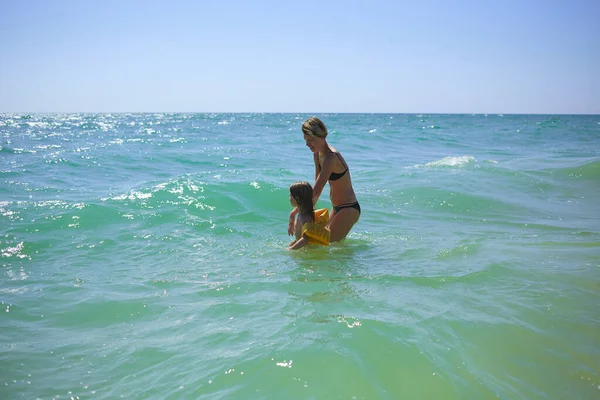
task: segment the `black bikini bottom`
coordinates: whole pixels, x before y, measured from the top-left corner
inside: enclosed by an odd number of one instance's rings
[[[341,209],[348,208],[352,208],[356,209],[359,213],[360,214],[361,213],[361,209],[359,204],[356,200],[356,202],[343,204],[337,206],[333,206],[333,209],[335,213],[338,213]]]

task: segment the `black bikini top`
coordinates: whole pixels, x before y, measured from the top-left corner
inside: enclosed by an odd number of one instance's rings
[[[343,172],[339,173],[336,173],[332,172],[328,179],[329,181],[333,181],[337,180],[341,178],[347,173],[348,169],[348,167],[341,158],[339,154],[340,153],[335,153],[342,162],[346,167],[346,168]]]

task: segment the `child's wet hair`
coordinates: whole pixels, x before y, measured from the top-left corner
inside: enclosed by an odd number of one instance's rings
[[[299,181],[301,182],[296,182],[290,186],[290,192],[291,196],[295,199],[298,205],[299,210],[301,213],[314,212],[313,201],[313,191],[312,187],[308,182],[304,181]]]

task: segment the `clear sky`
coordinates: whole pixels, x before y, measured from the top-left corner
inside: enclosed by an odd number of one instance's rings
[[[109,0],[0,0],[0,112],[384,112],[407,113],[575,113],[600,114],[600,0],[444,1],[366,0],[362,1],[180,0],[145,1]]]

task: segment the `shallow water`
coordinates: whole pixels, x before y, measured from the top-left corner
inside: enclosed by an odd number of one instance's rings
[[[0,289],[1,311],[0,398],[286,398],[591,399],[600,396],[600,116],[320,114],[330,130],[329,142],[340,150],[348,163],[362,211],[361,219],[344,243],[287,252],[288,186],[295,181],[314,179],[312,159],[299,130],[305,114],[82,114],[0,115]],[[331,206],[324,195],[317,206]]]

